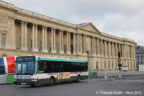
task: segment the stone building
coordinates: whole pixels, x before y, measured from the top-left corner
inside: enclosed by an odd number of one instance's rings
[[[144,46],[136,46],[136,69],[140,71],[144,71]]]
[[[26,10],[18,8],[15,5],[0,1],[0,57],[7,56],[14,56],[31,55],[51,57],[68,58],[72,59],[87,60],[89,63],[89,67],[90,71],[102,71],[106,68],[108,70],[112,71],[117,70],[117,64],[118,52],[120,52],[122,61],[121,62],[123,66],[128,66],[130,71],[131,70],[135,70],[136,66],[135,53],[135,43],[134,41],[114,36],[101,32],[91,23],[73,24],[52,18],[33,12]]]

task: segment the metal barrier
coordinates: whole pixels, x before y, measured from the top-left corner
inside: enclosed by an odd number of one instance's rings
[[[97,78],[97,72],[89,72],[89,77],[90,79],[94,79]]]
[[[12,74],[7,74],[5,75],[0,75],[0,84],[12,84],[14,81],[14,75]]]

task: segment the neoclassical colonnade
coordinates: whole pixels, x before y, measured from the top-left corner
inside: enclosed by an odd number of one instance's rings
[[[70,54],[79,54],[86,53],[84,49],[86,49],[81,47],[78,45],[83,43],[83,47],[85,43],[80,41],[79,39],[81,35],[84,42],[84,40],[85,40],[83,35],[77,34],[79,33],[69,32],[62,29],[57,29],[50,27],[34,24],[28,22],[17,20],[15,21],[16,25],[16,48],[24,51],[28,51],[41,52],[51,53]],[[29,24],[31,26],[31,30],[29,32],[28,29]],[[32,34],[29,34],[30,33]],[[29,40],[30,39],[32,40]],[[29,43],[31,44],[28,44]]]
[[[104,40],[96,37],[92,37],[92,55],[94,56],[96,55],[102,57],[114,58],[118,58],[118,52],[120,52],[121,58],[126,59],[134,59],[135,57],[135,46],[125,44],[112,41]]]
[[[16,41],[17,43],[16,48],[25,51],[43,52],[50,53],[66,54],[83,55],[87,55],[87,47],[91,47],[90,54],[91,56],[95,56],[109,58],[117,58],[118,56],[118,52],[120,52],[122,58],[130,59],[131,58],[135,58],[135,46],[128,45],[126,44],[108,40],[104,39],[99,38],[101,37],[88,36],[84,34],[81,34],[77,32],[72,32],[66,31],[62,29],[58,29],[47,26],[40,25],[27,22],[20,20],[15,20],[16,30],[17,37]],[[91,46],[87,46],[86,42],[86,38],[87,38],[90,37],[91,41]]]

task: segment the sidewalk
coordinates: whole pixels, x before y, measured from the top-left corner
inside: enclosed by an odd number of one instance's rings
[[[121,72],[123,76],[131,76],[140,75],[144,75],[144,72],[134,71],[129,71],[125,72]],[[110,72],[108,71],[107,73],[108,77],[117,76],[118,76],[118,71],[114,71]],[[102,72],[97,72],[97,77],[99,78],[100,77],[104,77],[104,72],[100,71]]]

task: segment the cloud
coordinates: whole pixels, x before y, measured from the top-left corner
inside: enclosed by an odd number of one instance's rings
[[[144,29],[143,24],[144,26],[144,18],[143,20],[144,14],[144,8],[143,3],[144,5],[144,0],[2,0],[4,1],[12,3],[21,8],[27,9],[38,13],[46,15],[51,17],[70,22],[76,24],[86,22],[92,22],[100,31],[111,34],[121,37],[129,38],[134,40],[139,44],[143,45],[144,47],[144,41],[143,37],[144,33],[143,31]]]

